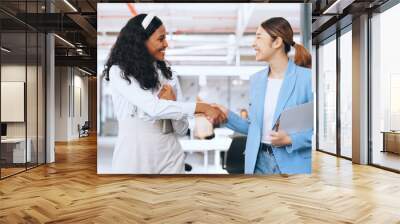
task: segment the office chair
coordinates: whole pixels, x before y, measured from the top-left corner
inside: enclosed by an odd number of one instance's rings
[[[89,121],[85,121],[84,125],[83,126],[79,128],[79,124],[78,126],[79,132],[79,137],[86,137],[90,134],[88,132],[90,128]]]

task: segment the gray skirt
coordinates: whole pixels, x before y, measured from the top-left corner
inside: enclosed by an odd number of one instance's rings
[[[125,174],[177,174],[184,173],[184,155],[181,146],[175,133],[163,134],[162,132],[161,121],[156,121],[153,123],[148,121],[144,121],[138,118],[130,118],[119,121],[119,132],[116,144],[113,152],[112,169],[114,173]]]

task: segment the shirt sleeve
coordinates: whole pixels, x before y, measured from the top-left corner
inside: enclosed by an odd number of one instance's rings
[[[134,78],[131,79],[131,83],[121,77],[121,70],[114,65],[110,70],[110,87],[128,101],[142,110],[150,117],[155,120],[165,119],[180,120],[189,116],[193,116],[195,111],[196,103],[189,103],[166,100],[160,99],[152,94],[150,90],[143,90]]]
[[[187,117],[183,117],[182,119],[178,120],[172,120],[172,125],[175,133],[176,133],[179,135],[184,136],[187,132],[189,126],[188,119]],[[183,96],[179,81],[177,77],[175,76],[174,75],[171,85],[172,85],[174,89],[176,94],[177,102],[182,102],[183,100]]]
[[[230,110],[229,110],[228,114],[227,123],[224,125],[230,129],[240,133],[246,135],[248,134],[249,124],[250,124],[248,120],[245,120]]]

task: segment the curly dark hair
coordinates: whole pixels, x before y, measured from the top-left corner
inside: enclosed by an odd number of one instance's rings
[[[146,42],[151,35],[162,25],[162,21],[158,17],[154,17],[146,29],[143,28],[141,24],[147,14],[140,14],[130,19],[120,32],[116,42],[112,48],[105,65],[105,69],[103,70],[103,74],[106,80],[109,81],[109,70],[113,65],[117,65],[122,71],[121,77],[127,80],[131,84],[131,78],[134,78],[139,84],[142,89],[147,90],[153,90],[160,87],[160,82],[158,78],[158,74],[154,65],[155,63],[161,71],[164,77],[168,79],[172,79],[172,71],[165,61],[158,61],[150,54],[146,46]]]

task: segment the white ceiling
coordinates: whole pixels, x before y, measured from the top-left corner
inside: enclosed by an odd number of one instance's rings
[[[280,16],[288,20],[296,34],[295,41],[300,41],[300,4],[259,3],[146,3],[98,3],[98,59],[100,68],[121,29],[131,17],[141,13],[154,13],[162,20],[169,34],[168,38],[169,48],[166,53],[166,59],[178,71],[181,65],[183,74],[179,75],[199,75],[198,72],[191,74],[187,66],[201,66],[213,68],[220,66],[224,67],[229,66],[241,66],[244,73],[256,70],[263,64],[255,62],[255,53],[251,46],[257,27],[268,18]],[[223,73],[224,69],[218,69]]]
[[[151,12],[158,16],[163,22],[168,30],[172,32],[183,33],[234,33],[237,27],[238,15],[240,10],[249,9],[253,9],[250,16],[248,24],[246,28],[246,32],[255,32],[260,23],[268,18],[280,16],[286,18],[290,23],[294,30],[299,30],[300,22],[300,4],[256,3],[163,3],[98,3],[98,32],[118,32],[134,14],[129,8],[130,6],[138,14]]]

